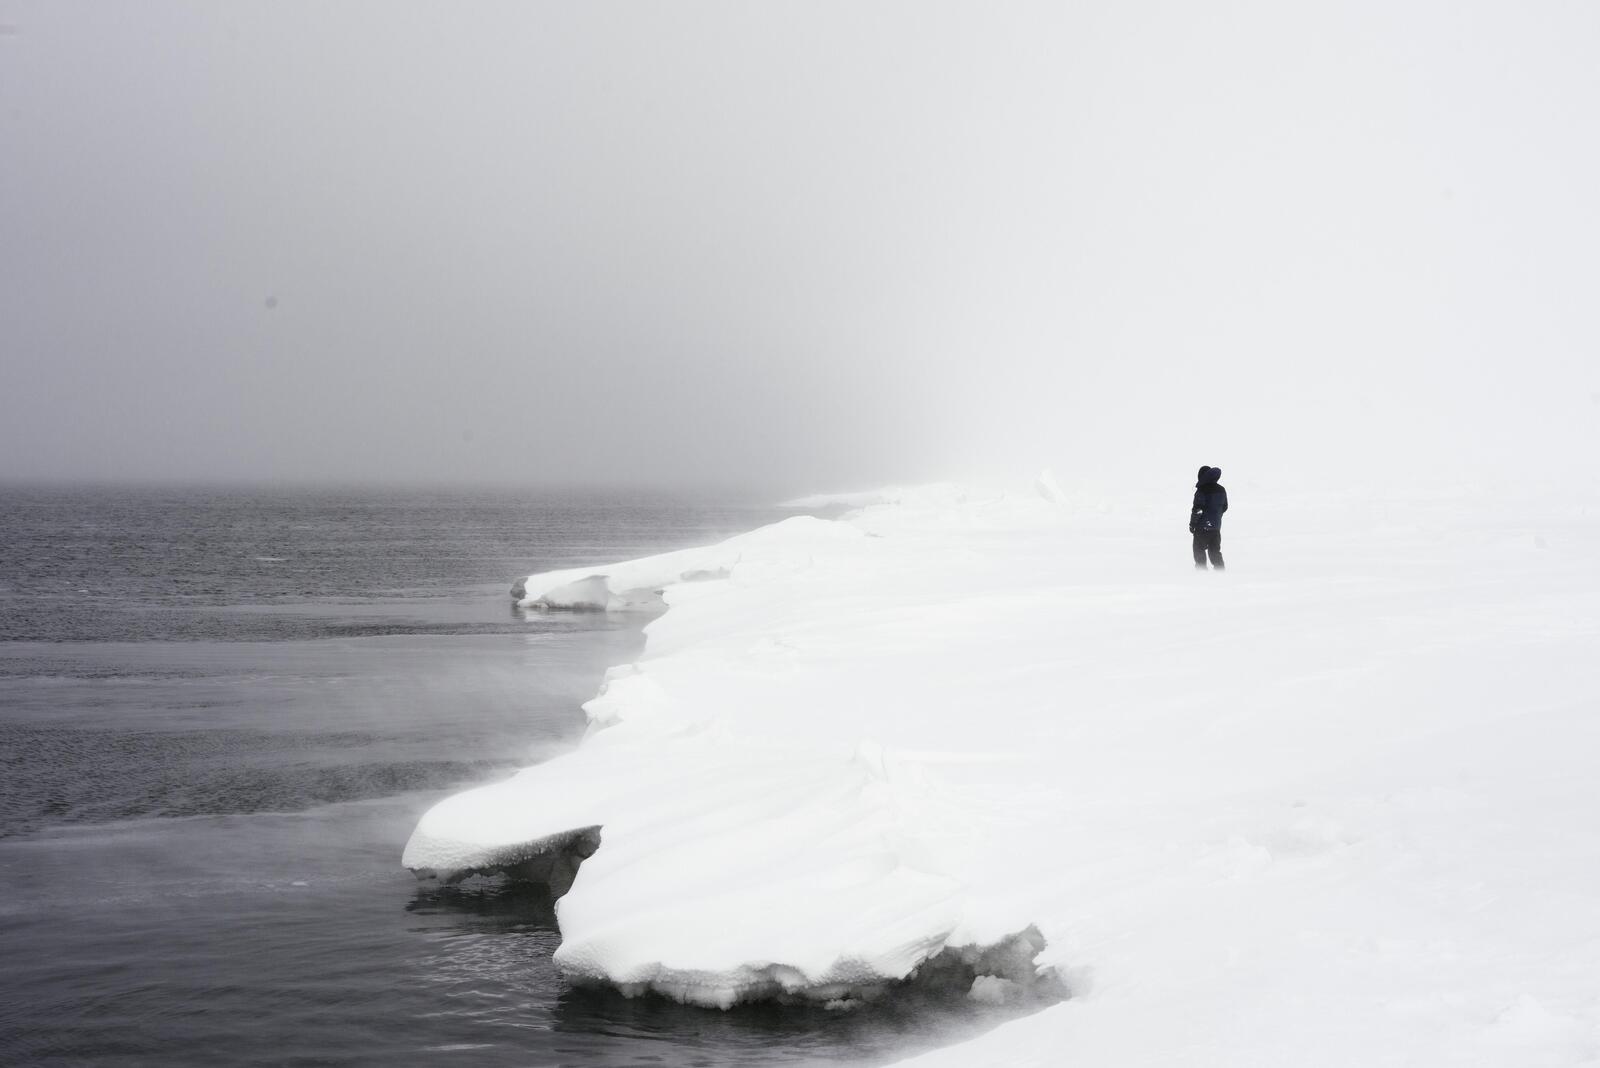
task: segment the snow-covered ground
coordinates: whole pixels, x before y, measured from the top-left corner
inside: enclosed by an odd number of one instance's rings
[[[952,946],[992,945],[1035,924],[1048,942],[1035,963],[1064,980],[1071,998],[916,1065],[1556,1065],[1600,1062],[1600,509],[1519,509],[1315,499],[1273,506],[1236,486],[1225,530],[1226,574],[1191,570],[1182,486],[1167,510],[1090,507],[1046,483],[1036,495],[900,490],[838,522],[800,517],[703,550],[526,581],[524,597],[572,607],[667,603],[639,663],[612,671],[581,747],[504,782],[448,799],[422,818],[404,863],[445,874],[530,860],[574,882],[560,904],[560,963],[571,974],[715,1005],[781,991],[846,1000]],[[1005,972],[975,982],[975,997],[1017,994]]]

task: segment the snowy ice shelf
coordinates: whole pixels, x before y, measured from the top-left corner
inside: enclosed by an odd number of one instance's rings
[[[921,761],[907,763],[875,739],[903,732],[911,709],[884,668],[922,612],[906,603],[876,621],[855,618],[884,660],[855,648],[840,595],[865,597],[883,612],[876,589],[906,566],[866,515],[847,522],[798,517],[711,546],[612,565],[528,576],[513,592],[528,607],[612,610],[667,604],[672,610],[648,625],[648,653],[639,663],[611,671],[600,695],[586,705],[591,730],[580,748],[501,782],[452,797],[425,814],[403,854],[406,866],[450,878],[469,872],[515,869],[567,891],[558,905],[563,941],[556,959],[569,975],[715,1006],[781,993],[834,1002],[870,994],[883,982],[901,979],[946,947],[1014,945],[1037,937],[1018,909],[970,917],[968,881],[941,852],[940,836],[971,829],[961,802],[929,787]],[[980,989],[1033,978],[1027,975],[990,975]],[[951,743],[972,729],[953,717]],[[934,490],[934,501],[962,500]]]
[[[527,579],[524,603],[596,608],[665,602],[640,662],[614,670],[586,709],[591,729],[576,751],[441,803],[421,819],[403,862],[444,875],[521,865],[561,887],[559,964],[571,975],[712,1005],[777,993],[844,1000],[906,975],[946,947],[1012,946],[1011,964],[973,983],[974,997],[1002,997],[1037,966],[1065,974],[1075,997],[926,1063],[1567,1064],[1600,1054],[1600,789],[1590,764],[1600,738],[1600,569],[1583,554],[1593,526],[1554,518],[1539,535],[1455,523],[1442,505],[1411,515],[1343,508],[1349,524],[1330,532],[1315,512],[1236,507],[1229,517],[1230,574],[1192,574],[1173,514],[1071,506],[1049,485],[1021,497],[906,490],[837,522],[797,518],[704,549]],[[1363,561],[1348,561],[1352,530],[1362,530]]]

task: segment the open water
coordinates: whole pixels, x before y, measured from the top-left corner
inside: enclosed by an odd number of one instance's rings
[[[419,882],[398,866],[400,851],[418,816],[438,798],[576,745],[586,701],[608,666],[636,658],[643,644],[637,621],[596,614],[525,614],[512,608],[507,591],[515,576],[706,543],[782,516],[746,502],[499,492],[27,489],[0,489],[0,1063],[26,1065],[766,1065],[828,1060],[880,1063],[994,1023],[976,1010],[901,1002],[853,1014],[749,1005],[724,1013],[570,987],[550,962],[559,938],[552,904],[540,890],[495,884],[453,889]]]

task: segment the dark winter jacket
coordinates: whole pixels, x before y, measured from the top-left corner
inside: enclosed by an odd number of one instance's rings
[[[1190,518],[1189,528],[1191,533],[1203,531],[1220,531],[1223,515],[1228,509],[1227,491],[1219,483],[1221,469],[1202,466],[1199,470]]]

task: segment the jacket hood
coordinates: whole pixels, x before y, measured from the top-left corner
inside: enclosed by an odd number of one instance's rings
[[[1199,470],[1196,484],[1197,488],[1205,486],[1216,485],[1221,476],[1221,469],[1203,466]]]

